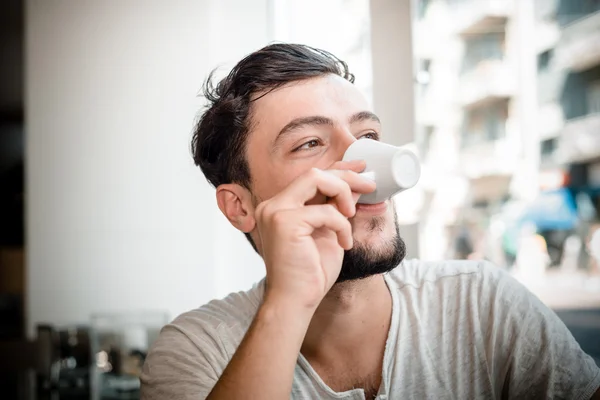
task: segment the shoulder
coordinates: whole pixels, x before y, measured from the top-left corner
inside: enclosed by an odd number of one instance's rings
[[[183,331],[192,333],[198,330],[215,329],[220,329],[225,328],[230,329],[248,327],[250,324],[261,302],[264,291],[264,281],[260,281],[251,290],[232,293],[222,299],[213,300],[197,309],[182,314],[175,319],[171,324]]]
[[[252,321],[261,302],[264,291],[264,282],[263,280],[247,291],[232,293],[222,299],[214,300],[194,310],[181,314],[162,330],[158,342],[164,341],[171,342],[173,336],[182,336],[199,347],[206,346],[206,336],[215,336],[224,347],[225,352],[232,346],[236,348],[241,341]],[[179,333],[175,335],[169,334],[171,330]]]
[[[174,387],[183,380],[190,379],[208,384],[216,381],[237,349],[252,321],[261,302],[264,290],[264,280],[248,291],[233,293],[222,299],[212,301],[194,310],[182,314],[162,329],[158,337],[152,345],[145,362],[141,380],[147,394],[155,388],[162,390],[166,387]]]

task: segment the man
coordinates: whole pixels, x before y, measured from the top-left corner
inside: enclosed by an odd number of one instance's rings
[[[192,144],[195,161],[215,188],[219,208],[235,227],[245,233],[266,264],[266,279],[249,291],[233,294],[184,314],[163,329],[146,359],[142,380],[142,399],[407,399],[550,398],[579,399],[600,398],[600,370],[582,350],[559,319],[516,281],[488,263],[468,261],[428,263],[403,260],[406,248],[400,236],[393,201],[372,205],[356,205],[358,195],[375,190],[373,183],[357,175],[366,166],[361,162],[340,162],[346,149],[355,140],[378,139],[383,131],[379,120],[355,86],[347,65],[327,52],[300,45],[274,44],[247,56],[215,88],[208,82],[206,96],[210,103],[196,127]]]

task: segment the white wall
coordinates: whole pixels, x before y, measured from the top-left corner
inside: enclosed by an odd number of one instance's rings
[[[330,52],[348,63],[350,70],[355,76],[355,86],[372,102],[372,72],[371,45],[370,0],[272,0],[274,21],[273,28],[274,40],[307,44]]]
[[[218,67],[218,77],[225,76],[234,65],[248,53],[271,42],[271,26],[272,22],[271,5],[272,0],[212,0],[209,22],[209,27],[212,37],[210,43],[210,60],[219,60],[211,66]],[[263,261],[254,251],[243,234],[236,230],[219,211],[215,223],[218,240],[214,242],[215,260],[214,268],[215,278],[215,297],[222,297],[233,291],[245,290],[264,277],[265,271]]]
[[[267,43],[267,1],[221,0],[141,0],[117,1],[27,0],[26,19],[27,294],[28,328],[39,322],[68,323],[87,321],[91,312],[159,309],[168,311],[173,316],[234,289],[241,289],[261,273],[260,262],[240,234],[229,227],[215,205],[214,193],[190,159],[189,142],[193,120],[202,103],[196,96],[208,71],[216,65],[232,60]]]

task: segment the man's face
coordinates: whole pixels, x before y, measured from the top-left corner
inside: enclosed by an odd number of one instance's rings
[[[381,132],[381,124],[360,92],[351,83],[336,75],[327,76],[296,82],[273,91],[255,101],[252,106],[252,125],[247,144],[247,157],[252,181],[251,188],[252,194],[259,202],[275,196],[299,176],[314,167],[326,170],[342,158],[348,146],[356,140],[367,139],[379,139]],[[389,262],[400,262],[404,254],[404,245],[399,237],[393,203],[389,200],[382,204],[373,206],[357,206],[357,213],[351,220],[355,247],[345,254],[344,265],[368,262],[380,263],[383,259],[393,258]],[[355,273],[342,266],[342,280],[364,277],[362,273]],[[351,259],[352,253],[361,259]],[[398,254],[401,249],[402,257]]]

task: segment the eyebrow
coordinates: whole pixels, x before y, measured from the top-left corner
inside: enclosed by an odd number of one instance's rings
[[[274,147],[277,147],[278,143],[288,134],[296,130],[309,126],[328,126],[333,127],[335,122],[331,119],[323,116],[310,116],[304,117],[297,118],[291,121],[282,128],[278,134],[274,142]],[[369,111],[362,111],[352,115],[349,119],[349,123],[352,124],[365,121],[372,121],[380,124],[380,120],[377,115]]]
[[[350,124],[366,121],[372,121],[381,124],[381,122],[377,115],[369,111],[362,111],[353,115],[349,120]]]
[[[308,116],[294,119],[284,126],[280,131],[276,139],[276,142],[280,140],[284,136],[289,133],[295,130],[309,126],[329,126],[333,127],[334,123],[332,119],[322,116]]]

